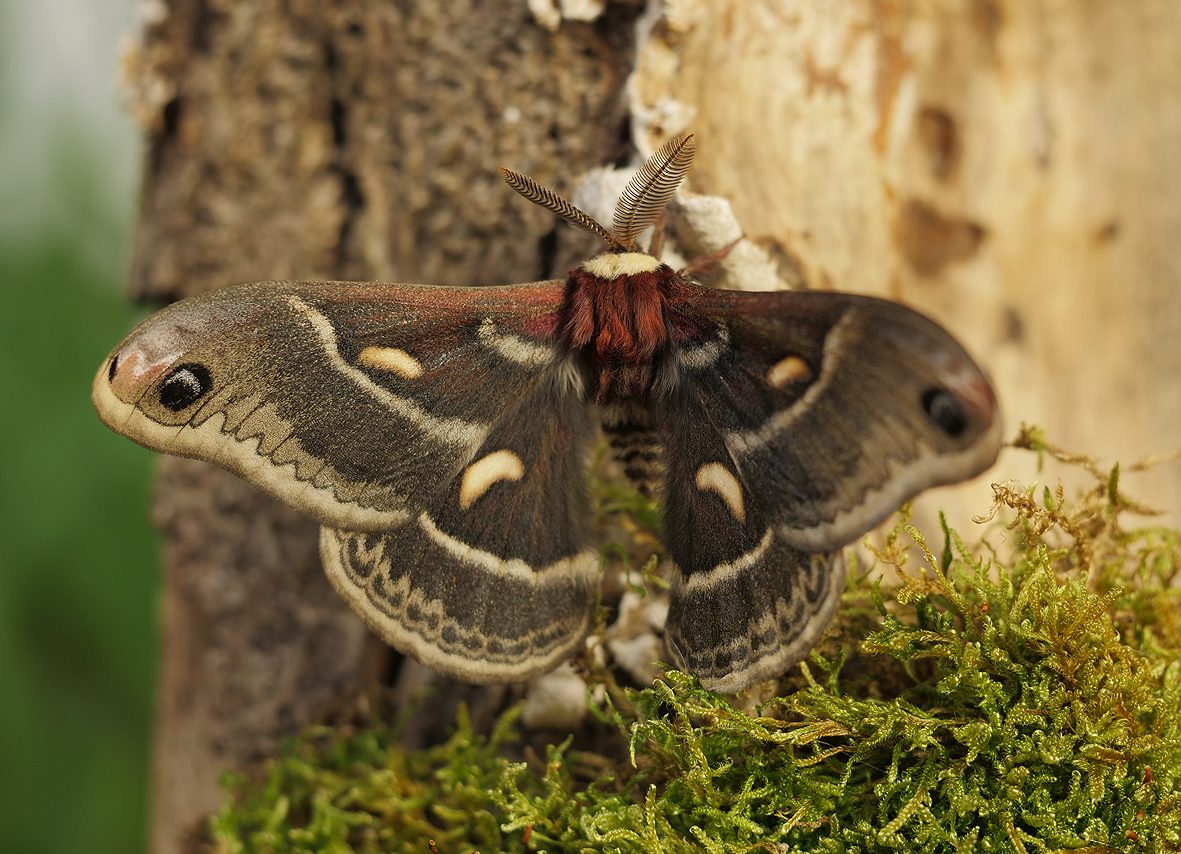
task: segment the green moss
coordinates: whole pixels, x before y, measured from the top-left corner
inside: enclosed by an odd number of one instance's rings
[[[522,762],[516,709],[505,714],[489,736],[476,735],[462,716],[450,742],[424,751],[402,751],[387,726],[348,731],[316,729],[295,740],[256,777],[231,777],[227,802],[210,827],[220,851],[358,851],[880,852],[893,851],[1180,851],[1181,829],[1181,533],[1161,528],[1124,529],[1122,518],[1137,507],[1120,493],[1117,470],[1096,473],[1096,488],[1070,503],[1058,492],[995,486],[996,504],[980,544],[970,545],[944,525],[937,556],[904,513],[866,571],[854,570],[833,628],[806,664],[780,683],[779,696],[746,712],[675,670],[646,690],[621,690],[607,678],[606,691],[587,691],[600,732],[594,752],[575,749],[568,740]],[[1095,469],[1088,461],[1070,459],[1028,432],[1018,444]]]

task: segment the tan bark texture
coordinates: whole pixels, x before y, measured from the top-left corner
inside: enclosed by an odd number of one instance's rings
[[[1181,443],[1181,257],[1175,245],[1181,230],[1181,5],[1165,0],[1081,0],[857,0],[835,4],[810,0],[683,0],[670,3],[639,52],[631,106],[643,139],[691,127],[699,134],[699,152],[690,182],[692,190],[729,197],[748,236],[766,244],[810,286],[891,296],[933,315],[963,340],[996,380],[1010,437],[1022,421],[1044,426],[1051,441],[1110,463],[1174,451]],[[1175,461],[1139,477],[1127,488],[1177,519],[1181,501],[1181,466]],[[939,490],[922,500],[925,507],[958,505],[960,520],[987,508],[988,490],[975,485],[964,491]],[[1038,478],[1029,456],[1008,452],[987,478]]]
[[[526,281],[563,273],[580,240],[503,188],[493,168],[503,163],[567,192],[585,170],[647,152],[673,133],[694,129],[700,150],[689,188],[729,198],[748,236],[771,251],[787,279],[813,287],[890,295],[925,310],[958,334],[994,375],[1012,435],[1021,420],[1044,425],[1055,442],[1109,461],[1169,450],[1179,443],[1181,354],[1181,206],[1176,202],[1181,169],[1181,7],[1166,0],[847,0],[673,0],[631,3],[463,0],[447,3],[285,0],[178,0],[153,6],[126,58],[129,100],[151,143],[130,286],[138,299],[164,300],[239,281],[288,278],[359,278],[458,284]],[[269,752],[280,739],[390,668],[320,575],[312,525],[213,468],[183,460],[162,464],[155,516],[165,535],[164,645],[156,742],[152,850],[175,853],[219,800],[215,777]],[[1181,480],[1175,463],[1146,476],[1137,492],[1165,508],[1181,507]],[[987,509],[988,489],[982,481],[956,495],[941,491],[931,503],[960,506],[961,517]],[[992,476],[1032,479],[1036,473],[1009,453]],[[496,705],[504,695],[443,688],[438,696]],[[400,671],[402,697],[433,679],[409,665]],[[429,727],[407,737],[429,742]]]

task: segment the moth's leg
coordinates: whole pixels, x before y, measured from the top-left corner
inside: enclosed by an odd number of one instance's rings
[[[652,497],[663,482],[665,469],[663,444],[647,412],[637,406],[613,405],[603,408],[601,421],[612,459],[617,463],[632,484],[644,497]]]
[[[685,267],[677,272],[685,278],[695,278],[700,276],[713,274],[737,244],[745,238],[740,237],[711,253],[694,257]]]

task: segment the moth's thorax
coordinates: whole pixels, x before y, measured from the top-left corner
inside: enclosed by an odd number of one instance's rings
[[[589,372],[594,399],[601,403],[623,400],[643,400],[650,389],[656,363],[667,351],[670,343],[669,302],[678,280],[677,273],[651,256],[636,252],[601,254],[573,270],[568,277],[559,330],[565,346],[580,357]]]

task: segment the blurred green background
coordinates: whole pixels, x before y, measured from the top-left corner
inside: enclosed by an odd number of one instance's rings
[[[131,0],[12,0],[0,6],[0,277],[4,287],[0,320],[0,592],[0,850],[15,852],[131,852],[144,850],[148,787],[148,760],[156,647],[156,544],[147,519],[152,455],[104,429],[90,409],[88,385],[102,358],[137,319],[122,290],[134,212],[140,141],[119,103],[117,80],[118,43],[132,28]]]

